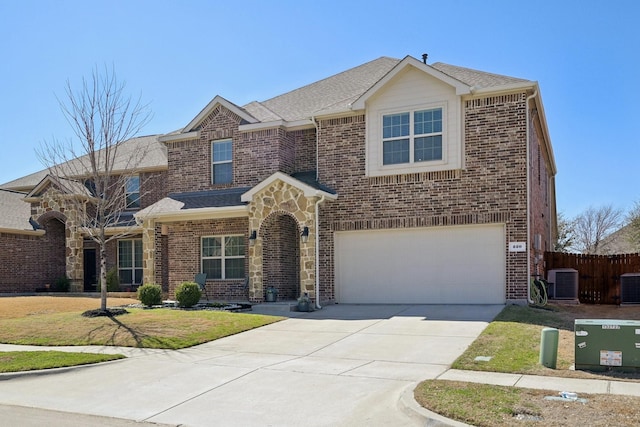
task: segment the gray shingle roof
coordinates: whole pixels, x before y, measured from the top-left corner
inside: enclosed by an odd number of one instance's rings
[[[167,168],[167,149],[166,145],[158,141],[159,135],[153,135],[133,138],[125,142],[120,146],[116,162],[114,166],[114,170],[122,170],[130,166],[131,159],[141,158],[136,165],[136,169],[146,169]],[[45,169],[0,185],[0,188],[27,191],[34,187],[46,177],[49,173],[48,169]],[[77,171],[83,170],[83,156],[78,159],[68,162],[69,166],[70,175],[75,175]],[[144,152],[144,156],[136,156],[139,152]]]
[[[299,181],[316,189],[332,194],[336,194],[336,191],[318,182],[316,178],[317,174],[316,171],[308,171],[306,172],[300,172],[292,174],[291,177]]]
[[[529,80],[517,78],[496,74],[460,67],[438,62],[431,64],[432,67],[470,86],[474,86],[480,89],[502,86],[510,84],[531,82]]]
[[[381,57],[374,60],[324,79],[261,102],[253,101],[242,108],[250,115],[262,122],[269,122],[281,120],[290,121],[304,120],[317,115],[350,111],[350,105],[401,62],[399,58]],[[528,80],[485,72],[437,62],[429,66],[461,82],[479,89],[485,89],[520,83],[530,83]],[[158,141],[159,135],[131,138],[122,147],[117,170],[127,166],[127,160],[144,147],[148,147],[148,152],[139,165],[140,169],[167,168],[166,144]],[[43,170],[1,185],[0,188],[24,191],[28,191],[38,184],[47,174],[48,170]]]
[[[177,193],[169,194],[169,198],[184,203],[182,210],[190,209],[217,207],[241,206],[247,204],[241,201],[241,195],[249,190],[251,187],[243,187],[241,188],[234,188],[219,190],[214,190],[194,192]]]
[[[306,119],[322,111],[330,108],[334,109],[347,110],[350,103],[356,99],[392,69],[400,60],[387,57],[382,57],[335,75],[259,103],[262,106],[286,121],[293,121]],[[269,121],[274,120],[261,115],[259,111],[251,111],[252,115],[262,121]],[[249,110],[249,105],[245,109]]]
[[[293,121],[307,119],[311,116],[348,111],[351,104],[394,68],[402,60],[388,57],[382,57],[316,82],[264,101],[260,102],[255,101],[242,107],[262,122],[280,120]],[[439,62],[429,65],[435,69],[463,83],[481,89],[528,82],[528,80],[517,78],[460,67]]]
[[[29,219],[31,215],[30,204],[26,203],[23,199],[27,194],[23,193],[0,189],[0,228],[20,230],[33,230],[33,227],[29,224]]]

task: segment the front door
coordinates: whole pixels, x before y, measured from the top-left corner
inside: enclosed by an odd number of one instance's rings
[[[97,276],[96,261],[96,249],[84,249],[83,256],[84,254],[84,292],[93,292],[97,291],[97,281],[96,274]]]

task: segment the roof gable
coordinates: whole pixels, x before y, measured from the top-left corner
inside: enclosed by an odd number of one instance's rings
[[[266,179],[245,193],[241,197],[241,201],[246,202],[250,202],[255,195],[276,181],[281,181],[301,190],[306,197],[320,196],[324,196],[330,199],[336,199],[337,195],[303,182],[293,177],[282,172],[276,172]]]
[[[240,117],[245,121],[249,123],[255,123],[259,121],[244,109],[232,103],[217,94],[207,105],[180,133],[186,133],[196,131],[203,120],[205,120],[216,107],[220,105],[234,113]]]
[[[465,83],[450,76],[410,56],[407,56],[397,64],[391,70],[360,96],[350,105],[353,110],[360,110],[365,108],[366,101],[385,86],[396,76],[408,67],[413,67],[421,71],[454,88],[457,95],[461,95],[471,93],[471,87]]]
[[[47,189],[54,188],[68,195],[80,195],[86,197],[91,197],[89,190],[82,182],[62,177],[56,177],[48,173],[25,197],[26,200],[39,197],[46,192]]]

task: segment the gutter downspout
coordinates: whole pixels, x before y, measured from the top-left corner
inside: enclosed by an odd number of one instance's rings
[[[311,116],[311,120],[315,128],[316,134],[316,157],[316,181],[319,181],[319,131],[319,127],[317,122],[315,118],[315,116]]]
[[[315,226],[316,230],[315,237],[315,305],[317,309],[322,309],[320,302],[319,277],[319,241],[320,237],[319,218],[319,204],[325,201],[325,197],[324,195],[315,203]],[[316,181],[319,181],[319,127],[315,118],[315,116],[311,116],[311,120],[315,128],[316,134]]]
[[[321,195],[323,196],[316,202],[315,207],[315,226],[316,230],[315,247],[315,305],[317,309],[322,309],[322,306],[320,304],[320,291],[319,286],[320,282],[319,275],[319,269],[320,265],[319,261],[320,231],[319,209],[319,205],[325,201],[325,195]]]
[[[529,101],[537,96],[538,91],[536,87],[533,93],[526,98],[526,157],[527,155],[526,166],[527,203],[526,201],[527,209],[527,281],[526,285],[527,293],[527,299],[528,303],[533,303],[530,292],[531,270],[531,258],[530,254],[531,246],[531,210],[530,212],[531,204],[530,171],[530,118]]]

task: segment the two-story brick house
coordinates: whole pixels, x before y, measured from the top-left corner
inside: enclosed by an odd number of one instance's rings
[[[528,283],[544,250],[551,247],[555,231],[554,160],[537,82],[437,63],[430,65],[409,56],[401,60],[384,57],[268,100],[238,106],[218,95],[182,130],[152,138],[161,154],[146,173],[155,173],[154,194],[135,214],[138,224],[129,249],[114,246],[111,263],[116,265],[122,252],[134,254],[125,262],[138,267],[130,276],[163,284],[168,291],[200,272],[206,273],[209,292],[215,299],[264,301],[266,287],[274,286],[282,299],[293,299],[306,292],[318,303],[500,303],[527,298]],[[2,188],[31,192],[32,220],[41,221],[44,213],[32,188],[18,188],[15,183]],[[66,272],[78,280],[85,263],[77,260],[70,269],[68,256]]]

